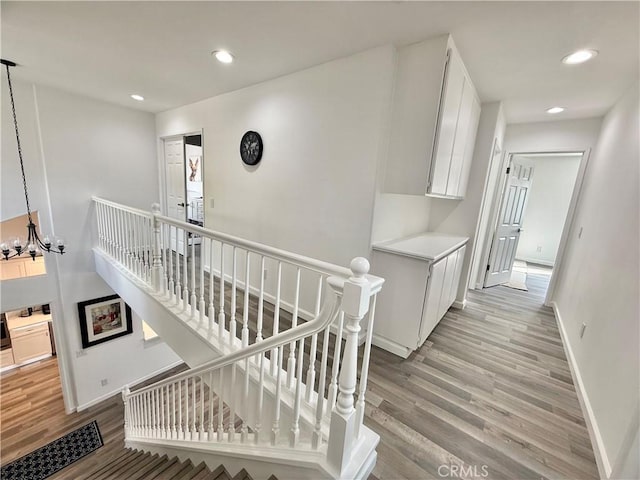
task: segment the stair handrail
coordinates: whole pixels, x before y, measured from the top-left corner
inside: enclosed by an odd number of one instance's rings
[[[220,369],[244,359],[263,354],[274,349],[322,331],[336,319],[340,309],[339,298],[342,294],[335,289],[341,290],[341,285],[346,279],[330,277],[327,280],[331,287],[332,294],[326,297],[319,315],[314,319],[258,342],[215,359],[142,388],[130,391],[127,396],[135,396],[154,389],[162,385],[174,383],[178,381],[207,371]]]
[[[219,240],[231,245],[249,250],[254,253],[261,254],[274,259],[285,261],[291,264],[312,270],[318,273],[339,276],[349,277],[352,273],[350,269],[337,265],[273,247],[267,245],[206,228],[159,214],[153,214],[156,219],[166,224],[172,225],[179,228],[185,228],[192,232]]]

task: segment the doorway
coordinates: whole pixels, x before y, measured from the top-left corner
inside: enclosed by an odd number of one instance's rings
[[[509,154],[501,193],[494,205],[493,226],[490,230],[490,238],[485,247],[486,268],[479,279],[482,289],[502,285],[539,296],[547,303],[553,291],[554,273],[559,265],[577,201],[587,159],[587,152],[536,152]]]
[[[171,218],[204,227],[204,212],[203,137],[202,133],[193,133],[163,138],[164,190],[164,205],[166,214]],[[184,238],[176,238],[176,232],[172,229],[171,247],[182,255],[185,251]],[[198,243],[200,239],[189,237],[188,243]]]

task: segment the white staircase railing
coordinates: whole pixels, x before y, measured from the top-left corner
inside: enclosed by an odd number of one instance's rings
[[[161,216],[157,204],[150,213],[94,197],[98,224],[99,248],[117,262],[145,288],[168,307],[196,325],[223,354],[220,358],[145,388],[123,392],[125,404],[125,434],[127,439],[166,439],[178,441],[253,445],[320,452],[326,458],[327,464],[338,473],[346,468],[361,432],[376,299],[384,280],[368,274],[369,265],[365,258],[354,259],[348,269]],[[361,324],[364,318],[366,323],[360,373],[357,366]],[[265,393],[273,400],[265,403]],[[282,414],[284,408],[288,413],[286,420]]]

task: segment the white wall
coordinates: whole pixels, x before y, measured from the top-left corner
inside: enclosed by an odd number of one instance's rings
[[[639,290],[640,266],[639,245],[639,127],[638,88],[637,82],[617,103],[604,119],[598,143],[589,162],[579,203],[558,282],[554,298],[586,397],[605,456],[614,473],[627,472],[638,465],[638,450],[631,450],[637,442],[639,397]],[[583,321],[587,326],[584,337],[580,338],[579,331]],[[637,468],[631,478],[639,478]]]
[[[159,114],[156,118],[157,135],[161,137],[204,129],[206,227],[345,266],[356,256],[368,256],[371,232],[378,160],[381,153],[380,137],[385,125],[393,75],[393,47],[379,48]],[[246,130],[257,130],[263,138],[264,152],[261,163],[252,169],[244,166],[239,155],[239,141]],[[211,199],[215,200],[214,208],[209,208]]]
[[[140,319],[134,315],[133,334],[85,350],[81,349],[77,302],[113,293],[95,272],[92,248],[96,238],[92,194],[146,209],[158,199],[154,120],[153,115],[108,104],[45,87],[14,82],[32,209],[39,210],[43,231],[53,231],[67,240],[68,252],[63,256],[45,255],[48,276],[2,282],[2,310],[26,305],[52,302],[57,342],[65,342],[71,354],[65,360],[72,376],[67,380],[75,395],[74,406],[88,404],[136,380],[173,364],[180,359],[162,342],[145,349]],[[3,102],[2,109],[1,214],[3,220],[25,212],[8,103]],[[107,378],[108,384],[102,388],[99,380]],[[4,78],[3,93],[8,88]]]
[[[526,208],[523,225],[524,229],[520,237],[515,258],[523,260],[550,266],[554,264],[577,175],[580,166],[581,156],[549,156],[547,157],[524,157],[534,166],[533,180]]]
[[[591,119],[569,120],[515,124],[509,124],[506,130],[504,144],[505,153],[559,152],[576,151],[583,151],[595,146],[599,136],[602,119],[597,117]]]

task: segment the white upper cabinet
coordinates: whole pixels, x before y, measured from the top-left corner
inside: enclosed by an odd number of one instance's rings
[[[480,102],[472,82],[450,36],[446,35],[434,39],[400,48],[398,52],[390,134],[389,151],[384,187],[385,192],[457,198],[463,198],[465,194],[480,112]]]

